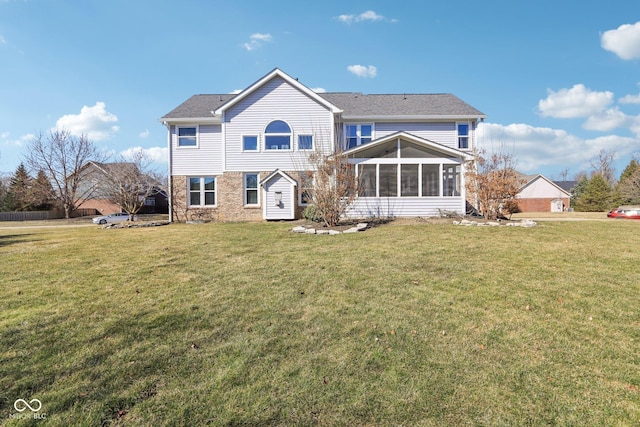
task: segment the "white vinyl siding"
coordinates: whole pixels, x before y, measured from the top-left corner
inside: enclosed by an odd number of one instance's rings
[[[297,150],[298,135],[313,135],[315,147],[329,153],[332,147],[333,130],[332,132],[333,115],[328,109],[295,88],[279,77],[275,77],[225,112],[224,119],[226,170],[231,171],[262,170],[274,170],[278,168],[285,170],[304,170],[307,166],[306,160],[309,154],[309,150]],[[264,150],[265,127],[274,120],[283,120],[290,126],[292,133],[291,143],[294,150]],[[253,152],[242,151],[242,135],[258,135],[260,150]]]
[[[295,186],[281,175],[276,175],[263,185],[265,201],[264,199],[263,215],[265,220],[293,219],[295,215],[295,207],[297,204],[297,198],[295,192]]]
[[[223,150],[221,129],[221,125],[198,125],[198,147],[191,147],[188,149],[177,148],[177,143],[176,126],[171,126],[172,166],[171,175],[216,175],[223,172],[222,159]]]
[[[346,217],[356,218],[379,217],[429,217],[438,216],[441,210],[454,211],[462,215],[465,211],[465,200],[459,197],[449,197],[419,198],[399,197],[377,198],[363,197],[355,200],[346,213]]]
[[[458,149],[456,122],[444,123],[391,123],[377,122],[375,125],[376,135],[376,139],[401,131],[453,148]],[[469,131],[470,143],[471,145],[471,126]]]

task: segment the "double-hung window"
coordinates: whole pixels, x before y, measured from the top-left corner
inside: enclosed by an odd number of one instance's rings
[[[176,131],[178,143],[178,147],[197,147],[198,143],[197,139],[198,127],[196,126],[179,126]]]
[[[216,184],[215,177],[189,177],[189,206],[215,206],[216,202]]]
[[[258,193],[259,177],[258,173],[245,173],[244,176],[244,181],[245,205],[258,205],[259,203]]]
[[[265,150],[291,150],[291,129],[287,123],[281,120],[275,120],[270,122],[265,129]]]
[[[373,124],[349,124],[345,125],[345,129],[346,141],[347,149],[352,148],[359,145],[367,143],[372,141],[373,136]]]
[[[458,145],[458,149],[469,149],[469,123],[457,123]]]

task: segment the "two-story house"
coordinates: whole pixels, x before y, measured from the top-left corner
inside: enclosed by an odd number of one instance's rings
[[[360,183],[359,195],[346,214],[352,218],[436,216],[441,209],[464,214],[466,201],[464,180],[465,164],[472,159],[477,124],[486,116],[452,94],[399,94],[317,93],[279,69],[275,69],[237,94],[194,95],[159,120],[168,128],[170,195],[172,221],[190,219],[195,213],[221,220],[293,219],[299,217],[306,204],[301,176],[311,167],[309,156],[313,153],[331,154],[339,151],[348,156]]]

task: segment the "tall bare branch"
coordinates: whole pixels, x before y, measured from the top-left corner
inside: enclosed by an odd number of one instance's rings
[[[87,179],[85,169],[82,167],[90,161],[102,161],[106,159],[106,155],[99,153],[94,144],[86,135],[74,136],[69,131],[57,129],[52,131],[46,136],[41,133],[29,144],[25,160],[29,168],[33,171],[43,171],[51,183],[53,188],[52,198],[56,200],[63,207],[66,219],[70,217],[71,213],[94,193],[96,188],[91,181]]]

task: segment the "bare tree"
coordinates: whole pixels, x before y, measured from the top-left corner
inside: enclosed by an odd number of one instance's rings
[[[99,165],[105,172],[105,179],[101,186],[101,190],[111,201],[120,206],[122,210],[130,215],[130,221],[140,211],[148,198],[162,191],[162,176],[151,168],[152,160],[140,149],[135,151],[128,159],[121,155],[117,162]]]
[[[333,154],[325,154],[318,150],[307,157],[311,168],[303,174],[303,185],[310,203],[314,205],[317,214],[328,227],[336,226],[349,207],[357,196],[358,184],[354,171],[354,166],[348,162],[348,158],[340,152]]]
[[[488,155],[485,149],[475,152],[475,164],[468,165],[465,177],[467,189],[472,197],[476,198],[479,210],[487,219],[495,219],[511,212],[518,192],[525,181],[519,177],[515,169],[515,158],[510,154],[495,152]]]
[[[46,137],[41,133],[29,144],[25,160],[29,168],[34,171],[44,171],[53,188],[52,198],[58,202],[64,208],[65,218],[69,218],[72,212],[92,195],[96,188],[96,184],[87,179],[85,169],[82,167],[90,161],[103,161],[107,155],[100,154],[91,140],[84,134],[78,137],[73,135],[68,130],[52,130]]]
[[[615,152],[602,149],[598,154],[599,155],[591,160],[591,165],[593,169],[593,173],[601,175],[612,188],[616,184],[614,175],[615,171],[613,167],[613,163],[615,159]]]

